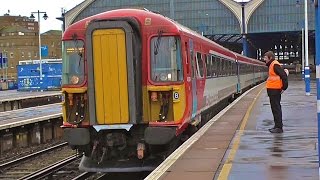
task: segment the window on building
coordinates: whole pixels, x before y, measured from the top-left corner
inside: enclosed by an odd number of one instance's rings
[[[14,53],[12,51],[10,54],[10,58],[13,58],[14,57]]]
[[[21,57],[24,57],[24,52],[21,52]]]
[[[31,52],[28,52],[28,57],[31,58]]]
[[[36,52],[34,52],[35,56],[33,57],[37,57],[38,55],[38,53]]]
[[[18,32],[19,37],[20,36],[23,36],[25,34],[22,32]]]
[[[11,44],[8,42],[7,41],[6,46],[9,46]]]
[[[11,46],[15,46],[15,43],[13,42],[12,41]]]
[[[55,42],[52,42],[51,45],[51,47],[54,47],[55,46]]]

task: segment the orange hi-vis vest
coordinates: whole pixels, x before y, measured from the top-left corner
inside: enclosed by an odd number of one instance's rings
[[[266,83],[266,88],[271,89],[282,89],[283,83],[282,85],[282,81],[280,77],[280,76],[277,75],[274,70],[274,65],[276,64],[280,65],[280,63],[276,60],[275,60],[270,64],[269,69],[269,76]]]

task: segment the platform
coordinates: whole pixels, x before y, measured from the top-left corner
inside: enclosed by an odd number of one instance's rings
[[[15,110],[4,112],[0,112],[0,130],[7,129],[24,125],[38,122],[46,120],[50,120],[50,119],[62,117],[62,110],[61,103],[57,103],[55,104],[47,105],[43,106],[27,108]]]
[[[0,91],[0,112],[13,110],[18,109],[31,107],[44,105],[61,102],[62,96],[61,98],[62,94],[61,91],[54,91],[34,92],[28,92],[13,90],[10,90],[6,91]]]
[[[39,92],[41,91],[32,92],[28,92],[13,90],[9,90],[5,91],[0,91],[0,102],[10,101],[26,99],[34,98],[45,97],[52,96],[56,96],[61,95],[61,92],[59,91],[47,91]]]
[[[284,134],[271,134],[267,129],[273,127],[273,118],[268,97],[263,83],[247,92],[213,118],[193,136],[171,155],[156,169],[145,179],[163,179],[167,180],[180,179],[199,179],[204,180],[211,179],[229,179],[233,180],[252,179],[266,180],[273,179],[319,179],[318,172],[318,155],[316,147],[317,137],[316,97],[315,82],[312,82],[311,96],[305,96],[304,81],[290,80],[288,89],[282,96],[282,105],[284,129]]]

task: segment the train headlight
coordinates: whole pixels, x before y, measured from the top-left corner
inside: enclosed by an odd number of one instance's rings
[[[168,79],[167,74],[163,73],[161,73],[160,76],[160,80],[162,81],[166,81]]]
[[[72,84],[78,84],[79,82],[79,77],[77,76],[72,76],[70,81],[71,81]]]

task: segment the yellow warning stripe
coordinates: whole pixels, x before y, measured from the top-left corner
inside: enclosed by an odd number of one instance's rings
[[[227,180],[230,173],[232,167],[232,163],[235,157],[235,156],[240,144],[241,138],[244,132],[244,128],[245,128],[251,113],[253,107],[257,99],[264,88],[262,88],[256,96],[251,104],[248,109],[246,113],[240,126],[239,132],[236,136],[234,140],[233,144],[227,159],[224,164],[222,168],[221,172],[219,175],[218,180]]]

